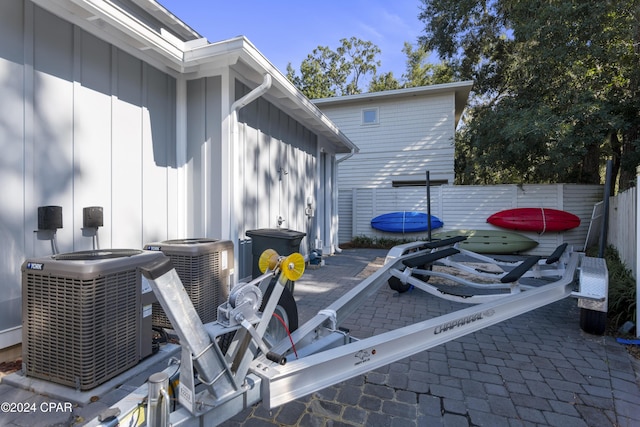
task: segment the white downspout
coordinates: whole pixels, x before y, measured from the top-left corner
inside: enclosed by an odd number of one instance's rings
[[[350,153],[336,160],[336,166],[334,170],[334,181],[336,190],[334,192],[334,198],[333,205],[337,210],[338,202],[338,194],[339,190],[338,181],[338,168],[339,164],[347,160],[352,157],[356,153],[356,149],[352,148]],[[338,242],[339,238],[338,233],[338,229],[335,230],[334,241],[336,242],[335,247],[335,251],[340,254],[342,250],[339,246]]]
[[[188,200],[188,185],[187,170],[188,166],[187,153],[188,148],[187,137],[187,81],[182,75],[176,79],[176,146],[177,180],[177,193],[176,224],[175,229],[170,229],[168,238],[177,238],[188,235],[189,225],[189,215],[187,214]]]
[[[350,153],[338,159],[336,159],[336,166],[344,161],[349,159],[350,158],[355,154],[356,154],[356,149],[354,148],[352,148]]]
[[[229,232],[231,240],[234,242],[235,254],[234,258],[235,262],[234,271],[239,272],[239,260],[238,253],[239,249],[238,244],[240,238],[239,231],[240,217],[242,210],[242,196],[236,194],[233,187],[238,183],[242,183],[243,176],[238,168],[239,164],[238,147],[239,143],[238,120],[238,111],[253,101],[266,93],[272,86],[272,76],[268,73],[263,76],[263,82],[251,91],[231,104],[231,120],[230,129],[231,133],[230,144],[231,169],[234,179],[230,179],[229,194],[233,201],[230,205],[231,211],[229,217]]]
[[[253,101],[261,96],[268,91],[271,87],[272,83],[272,79],[271,75],[267,73],[263,77],[263,82],[257,87],[239,99],[234,102],[231,106],[232,113],[237,115],[237,111],[238,111]]]

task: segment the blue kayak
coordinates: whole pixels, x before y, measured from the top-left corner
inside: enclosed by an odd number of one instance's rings
[[[428,216],[426,213],[413,211],[401,211],[383,214],[376,217],[371,220],[371,227],[378,230],[383,231],[397,233],[404,233],[428,231],[429,227],[428,222]],[[443,227],[443,222],[435,216],[431,215],[431,230]]]

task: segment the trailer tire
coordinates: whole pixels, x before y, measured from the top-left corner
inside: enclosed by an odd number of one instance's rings
[[[297,305],[293,296],[287,287],[285,287],[276,306],[274,313],[281,317],[287,326],[289,332],[293,332],[298,328],[299,324]],[[285,336],[287,331],[279,320],[274,316],[270,321],[265,334],[264,339],[271,344]],[[218,344],[223,354],[226,353],[234,338],[236,332],[231,332],[218,337]],[[273,279],[264,295],[260,309],[260,311],[264,310],[267,302],[274,288],[276,279]]]
[[[411,285],[407,283],[403,283],[396,277],[390,277],[388,280],[388,284],[391,289],[399,293],[403,293],[408,291],[411,287]]]
[[[399,293],[403,293],[409,291],[413,285],[406,283],[404,284],[396,277],[393,276],[388,279],[388,284],[391,289]],[[428,282],[430,275],[416,275],[416,277],[424,282]],[[422,267],[423,270],[432,270],[432,264],[429,264]]]
[[[595,335],[603,335],[606,329],[607,313],[588,309],[584,308],[581,308],[580,315],[580,326],[583,331]]]
[[[273,314],[277,314],[285,323],[289,332],[292,332],[298,329],[299,323],[297,305],[293,296],[288,287],[285,286]],[[272,344],[287,336],[287,331],[279,320],[274,315],[269,323],[264,338]],[[263,301],[259,311],[264,309],[274,289],[277,279],[274,278],[269,285],[264,295]]]

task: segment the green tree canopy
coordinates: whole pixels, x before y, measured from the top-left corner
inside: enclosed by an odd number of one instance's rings
[[[600,183],[602,164],[606,158],[614,158],[614,174],[619,175],[619,188],[627,188],[633,180],[639,160],[638,139],[640,124],[638,84],[640,79],[639,41],[640,0],[612,0],[600,2],[569,2],[558,0],[543,2],[523,2],[516,0],[423,0],[423,10],[419,18],[425,23],[425,34],[421,39],[424,49],[437,51],[460,78],[474,80],[474,95],[462,131],[457,134],[456,173],[459,183],[540,182]]]
[[[364,41],[354,37],[348,39],[344,38],[340,40],[340,45],[335,51],[326,46],[319,46],[300,64],[299,75],[289,62],[287,69],[287,78],[295,84],[310,99],[356,94],[362,92],[361,85],[363,80],[369,75],[375,75],[380,62],[377,58],[381,51],[376,45],[369,41]]]
[[[448,83],[454,80],[454,74],[453,69],[444,62],[437,64],[431,63],[429,59],[430,52],[423,44],[415,48],[411,43],[405,42],[402,51],[407,56],[406,67],[406,72],[403,76],[404,83],[402,87],[415,87],[432,85],[437,84]]]
[[[402,86],[398,80],[394,77],[393,72],[381,73],[383,74],[373,76],[373,77],[369,85],[369,92],[378,92],[388,90],[393,90],[402,88]]]
[[[422,46],[414,47],[406,41],[402,50],[407,57],[406,72],[399,81],[391,72],[376,73],[382,63],[377,59],[382,51],[371,42],[352,37],[348,39],[341,39],[339,48],[333,50],[326,46],[318,46],[305,58],[296,72],[290,62],[287,67],[287,78],[310,99],[322,98],[362,93],[368,79],[368,92],[374,92],[450,82],[454,80],[454,71],[447,63],[433,64],[429,63],[429,52]]]
[[[445,61],[438,64],[434,64],[430,62],[430,52],[422,45],[415,47],[410,42],[405,42],[402,51],[406,56],[406,71],[402,76],[400,81],[396,79],[392,72],[384,73],[380,75],[375,75],[371,81],[369,87],[369,92],[376,92],[388,90],[416,87],[453,82],[455,80],[454,71]]]

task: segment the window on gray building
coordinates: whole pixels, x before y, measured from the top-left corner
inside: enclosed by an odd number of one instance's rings
[[[369,125],[378,124],[379,122],[379,112],[377,107],[373,108],[367,108],[362,110],[362,125]]]

